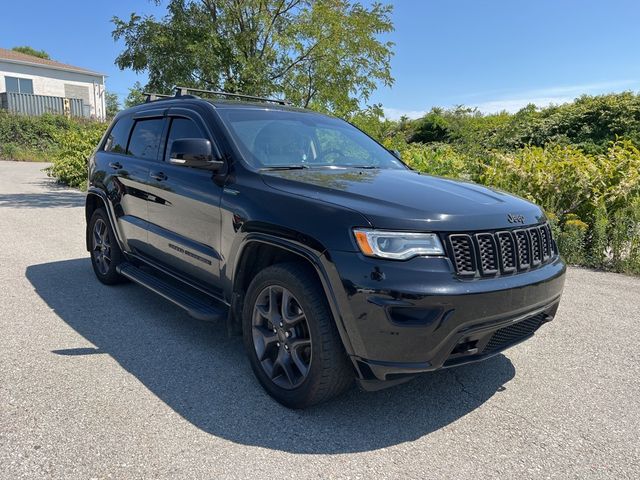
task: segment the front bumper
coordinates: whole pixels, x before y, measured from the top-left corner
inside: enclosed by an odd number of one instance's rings
[[[351,350],[351,356],[361,381],[372,382],[399,380],[419,373],[485,359],[531,336],[539,326],[553,319],[559,303],[564,283],[566,266],[559,257],[543,267],[524,273],[471,280],[461,279],[454,274],[449,259],[420,257],[404,262],[379,260],[348,252],[330,252],[327,258],[334,267],[340,288],[334,287],[334,293]]]

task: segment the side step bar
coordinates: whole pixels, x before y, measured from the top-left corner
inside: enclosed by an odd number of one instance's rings
[[[189,293],[190,287],[186,287],[182,289],[157,275],[141,269],[129,263],[126,262],[119,265],[117,268],[118,273],[136,283],[160,295],[185,310],[194,318],[205,321],[212,321],[225,320],[227,313],[227,307],[221,304],[215,306],[213,298],[209,304],[204,294],[194,291],[194,294]]]

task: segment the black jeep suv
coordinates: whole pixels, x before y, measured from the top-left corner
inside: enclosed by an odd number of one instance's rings
[[[484,359],[528,338],[555,315],[563,288],[565,268],[542,210],[525,200],[474,184],[424,175],[410,169],[395,155],[347,122],[266,99],[198,91],[217,100],[206,100],[179,89],[174,97],[157,99],[124,111],[116,117],[90,160],[86,211],[87,229],[86,242],[98,280],[109,285],[129,279],[159,294],[201,319],[220,322],[230,334],[242,335],[252,369],[266,391],[287,407],[301,408],[329,399],[349,387],[355,378],[364,389],[373,390],[407,380],[416,374]]]

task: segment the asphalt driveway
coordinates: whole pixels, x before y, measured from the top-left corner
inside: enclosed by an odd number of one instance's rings
[[[372,394],[355,389],[333,402],[303,412],[289,411],[268,398],[253,378],[239,339],[226,337],[223,326],[196,321],[171,304],[133,284],[107,288],[95,280],[84,244],[84,194],[54,186],[41,171],[43,164],[0,162],[0,478],[117,478],[421,478],[640,478],[640,279],[571,268],[564,298],[555,321],[543,327],[535,338],[483,363],[431,374],[404,385]]]

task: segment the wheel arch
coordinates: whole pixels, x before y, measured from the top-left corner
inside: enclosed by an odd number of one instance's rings
[[[338,305],[331,283],[322,259],[324,252],[313,250],[304,245],[285,239],[262,233],[251,233],[246,236],[238,249],[231,279],[232,288],[231,303],[231,313],[228,318],[230,332],[238,333],[246,290],[256,273],[265,268],[272,265],[289,261],[303,262],[310,267],[315,274],[322,287],[336,326],[343,344],[348,355],[352,355],[353,351]],[[258,259],[252,264],[251,259]]]
[[[122,251],[124,251],[124,245],[121,239],[122,238],[118,229],[114,214],[107,199],[106,193],[101,190],[94,188],[90,188],[87,193],[85,204],[85,214],[86,224],[88,225],[93,214],[98,208],[102,208],[106,211],[112,230],[114,233],[119,246]],[[87,229],[85,241],[87,250],[90,251],[90,238],[88,229]]]

